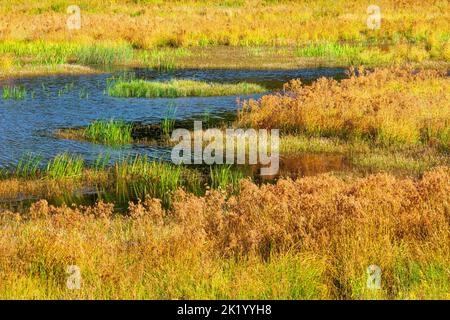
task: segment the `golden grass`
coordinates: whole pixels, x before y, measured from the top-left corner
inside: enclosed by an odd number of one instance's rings
[[[22,66],[13,66],[3,70],[0,66],[0,79],[4,78],[17,77],[25,77],[36,76],[49,75],[78,74],[94,74],[99,72],[99,71],[89,67],[85,66],[69,64],[63,64],[59,65],[51,65],[29,66],[24,67]]]
[[[357,76],[353,71],[350,78],[339,82],[332,79],[322,78],[307,86],[302,86],[300,81],[294,80],[287,84],[283,93],[263,96],[260,100],[245,100],[238,124],[259,128],[279,128],[287,132],[294,132],[314,136],[337,137],[349,140],[362,139],[381,145],[416,145],[421,143],[438,146],[447,150],[450,146],[450,81],[444,72],[433,71],[429,70],[416,72],[407,69],[387,68],[371,72],[360,69]]]
[[[224,3],[220,1],[163,1],[140,3],[133,1],[78,1],[82,16],[82,30],[68,31],[66,27],[67,7],[73,3],[67,0],[46,0],[27,4],[19,0],[14,0],[0,5],[0,39],[20,48],[27,44],[43,43],[55,52],[45,59],[64,61],[67,57],[59,56],[76,45],[82,53],[76,60],[96,62],[94,54],[116,59],[115,64],[159,65],[157,61],[147,61],[151,52],[160,47],[203,48],[214,46],[239,47],[249,47],[248,63],[235,60],[229,62],[214,54],[205,59],[202,52],[198,52],[189,57],[183,55],[181,65],[199,67],[295,67],[326,62],[331,59],[333,65],[381,65],[406,62],[426,63],[430,61],[450,61],[449,26],[449,6],[447,1],[381,1],[382,24],[380,30],[368,30],[366,23],[367,1],[278,1],[274,3],[255,0],[231,1]],[[11,57],[17,50],[4,53],[0,66],[7,70],[17,57]],[[43,58],[41,54],[32,53],[19,59],[21,64]],[[324,55],[316,47],[340,48],[343,42],[348,50],[332,50]],[[177,64],[178,57],[162,61],[171,65]],[[102,50],[91,50],[92,43],[99,44]],[[131,49],[144,50],[143,54],[135,52],[133,62]],[[275,61],[270,47],[275,48]],[[236,54],[225,54],[226,59]]]
[[[303,135],[288,135],[281,136],[279,152],[282,157],[289,159],[304,154],[312,154],[319,157],[323,155],[325,160],[327,155],[339,155],[348,161],[352,168],[347,173],[353,171],[365,174],[369,173],[386,172],[397,175],[419,176],[425,172],[437,166],[450,166],[450,158],[447,152],[444,152],[433,146],[377,146],[369,142],[361,140],[347,141],[334,137],[311,137]]]
[[[157,46],[240,45],[287,45],[303,43],[311,41],[375,41],[389,40],[399,42],[403,40],[416,40],[433,47],[445,44],[448,39],[449,22],[448,3],[444,1],[380,1],[379,5],[382,11],[382,28],[377,31],[368,30],[366,24],[368,3],[364,1],[331,2],[327,1],[283,1],[272,3],[253,0],[228,2],[228,5],[220,1],[197,1],[179,2],[167,1],[154,3],[138,4],[134,1],[78,1],[82,14],[82,30],[70,33],[66,30],[67,8],[73,2],[49,0],[26,4],[19,0],[14,0],[2,4],[0,9],[2,13],[0,23],[2,39],[23,40],[34,40],[38,39],[47,41],[72,39],[76,41],[110,41],[125,40],[139,48],[152,48]]]
[[[3,213],[0,217],[1,230],[0,237],[0,298],[103,299],[129,298],[198,299],[204,298],[341,299],[387,298],[392,299],[449,299],[448,256],[448,229],[450,197],[450,172],[448,168],[439,168],[425,174],[422,179],[397,178],[384,174],[370,176],[362,179],[341,179],[326,175],[296,180],[280,180],[274,185],[257,186],[247,181],[242,182],[240,194],[227,199],[220,191],[212,191],[202,198],[179,190],[170,211],[162,210],[159,200],[149,199],[139,204],[130,204],[128,215],[115,215],[112,205],[99,202],[96,206],[75,208],[49,206],[45,200],[35,203],[26,215]],[[369,290],[366,286],[366,269],[372,263],[382,268],[382,290]],[[65,272],[68,265],[77,265],[81,268],[82,285],[80,290],[69,291],[65,285],[68,276]]]

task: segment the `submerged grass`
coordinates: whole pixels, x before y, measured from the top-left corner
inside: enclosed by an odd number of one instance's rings
[[[186,80],[173,80],[166,82],[153,82],[142,80],[133,80],[124,82],[120,81],[113,83],[108,89],[108,95],[116,97],[129,97],[152,98],[167,97],[171,98],[196,96],[200,97],[233,95],[246,94],[262,93],[267,91],[267,89],[257,84],[245,83],[230,84],[210,83],[198,81]]]

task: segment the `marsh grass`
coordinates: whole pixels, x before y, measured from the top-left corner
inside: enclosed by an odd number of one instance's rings
[[[93,142],[114,145],[118,145],[127,144],[132,142],[132,133],[133,125],[125,123],[123,120],[116,120],[112,119],[108,121],[104,120],[98,120],[91,123],[86,128],[83,133],[84,138],[88,140]]]
[[[166,82],[153,82],[142,80],[133,80],[128,82],[117,81],[108,88],[108,95],[116,97],[129,97],[152,98],[169,97],[167,98],[188,97],[197,96],[197,97],[220,96],[246,94],[253,94],[265,92],[268,90],[258,84],[244,83],[230,84],[210,83],[198,81],[186,80],[173,80]]]
[[[13,85],[5,85],[7,86],[3,86],[2,93],[2,98],[6,100],[12,99],[15,100],[24,100],[27,96],[27,91],[26,87]]]
[[[353,61],[364,48],[361,46],[347,44],[333,43],[319,43],[317,44],[313,44],[309,46],[301,47],[296,50],[295,54],[300,57],[310,57],[331,58],[333,59],[344,58],[349,61]]]
[[[32,154],[33,153],[28,153],[21,157],[21,158],[15,169],[13,174],[14,176],[26,179],[35,179],[39,177],[41,173],[41,166],[42,158],[41,156]]]
[[[137,155],[133,157],[128,157],[121,161],[115,164],[114,169],[118,196],[126,199],[130,199],[129,190],[132,189],[134,198],[144,199],[149,196],[161,199],[163,206],[166,208],[170,207],[173,192],[180,188],[184,189],[195,194],[201,194],[203,189],[201,181],[201,175],[182,166],[177,166],[170,163],[159,161],[150,161],[147,156]]]
[[[162,132],[164,136],[169,137],[174,128],[175,124],[175,117],[177,109],[173,106],[169,106],[166,115],[162,121],[161,119],[161,124],[160,124]]]
[[[127,43],[137,49],[150,50],[161,47],[182,48],[213,46],[251,47],[266,46],[301,45],[313,42],[324,43],[338,43],[343,42],[380,44],[388,42],[396,44],[407,42],[419,47],[425,45],[430,55],[443,57],[448,55],[448,5],[444,2],[414,2],[414,5],[404,5],[394,1],[387,1],[382,4],[383,22],[382,32],[368,30],[364,22],[367,17],[367,3],[363,1],[341,2],[279,1],[264,1],[256,6],[252,1],[199,1],[179,2],[149,1],[117,2],[105,7],[102,1],[82,1],[78,4],[83,8],[83,14],[90,23],[68,38],[64,23],[67,14],[55,0],[45,0],[37,7],[33,5],[24,5],[20,0],[13,0],[2,5],[5,23],[3,40],[15,40],[28,39],[32,41],[40,39],[50,42],[70,39],[74,42],[88,44],[98,42]],[[14,9],[18,5],[23,6],[20,15]],[[286,21],[292,24],[286,28]],[[242,17],[242,12],[246,12],[246,16]]]
[[[177,63],[178,59],[182,58],[189,57],[191,53],[188,49],[184,48],[177,48],[173,49],[169,48],[162,48],[158,49],[146,50],[139,54],[139,58],[143,64],[151,68],[161,71],[169,71],[173,70],[177,68]]]
[[[210,173],[209,177],[210,181],[210,185],[212,188],[224,190],[235,194],[239,192],[240,180],[244,179],[245,177],[242,171],[238,168],[234,166],[230,165],[216,165],[210,167]]]
[[[112,45],[102,44],[104,45],[82,46],[77,49],[74,54],[77,62],[84,65],[115,65],[126,64],[130,62],[133,58],[134,53],[132,47],[128,45],[118,45],[114,44]]]
[[[381,146],[395,146],[424,144],[437,145],[444,150],[448,150],[450,143],[449,137],[450,109],[449,101],[450,83],[445,73],[431,70],[420,70],[416,72],[410,69],[389,68],[385,69],[377,69],[372,72],[363,69],[350,71],[350,78],[339,81],[322,78],[307,86],[302,85],[300,81],[294,80],[285,85],[283,94],[267,95],[258,100],[244,101],[238,124],[258,128],[279,128],[286,133],[301,134],[313,137],[334,137],[349,141],[362,139]]]
[[[46,176],[51,179],[74,178],[79,178],[82,176],[84,161],[80,156],[71,155],[68,153],[58,154],[53,160],[49,161],[46,168]]]
[[[449,168],[438,168],[425,174],[420,179],[400,178],[386,174],[371,175],[364,178],[340,178],[324,175],[293,180],[281,178],[277,183],[258,186],[246,180],[242,180],[240,194],[230,197],[218,190],[211,190],[200,197],[180,190],[175,192],[171,209],[165,210],[157,199],[147,198],[140,202],[129,204],[128,211],[122,214],[115,214],[113,205],[99,201],[95,206],[56,207],[43,200],[37,202],[21,216],[16,212],[3,212],[0,217],[2,224],[2,240],[0,298],[83,299],[366,299],[447,299],[450,285],[448,275],[448,221],[446,214],[449,201]],[[66,267],[74,264],[81,268],[82,286],[76,293],[66,289]],[[381,290],[367,290],[367,266],[375,264],[382,268]],[[130,171],[139,173],[140,164]]]

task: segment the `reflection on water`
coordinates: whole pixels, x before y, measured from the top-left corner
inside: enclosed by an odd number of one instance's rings
[[[343,155],[339,154],[315,153],[305,153],[301,154],[297,154],[290,156],[280,156],[280,165],[278,173],[272,176],[261,176],[260,179],[266,181],[275,179],[281,177],[290,177],[294,179],[298,177],[317,175],[323,173],[336,171],[345,171],[351,169],[351,164]],[[258,176],[261,166],[253,166],[252,169],[253,175]]]

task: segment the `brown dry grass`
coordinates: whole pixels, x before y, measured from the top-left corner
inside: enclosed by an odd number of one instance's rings
[[[448,1],[420,1],[414,0],[377,2],[382,11],[382,30],[370,32],[366,25],[368,3],[364,1],[344,1],[340,2],[318,1],[282,1],[275,3],[254,0],[240,1],[193,1],[183,2],[165,1],[149,2],[144,4],[133,1],[90,1],[82,0],[77,2],[82,11],[82,31],[70,33],[66,31],[67,7],[73,3],[69,1],[48,0],[31,3],[16,0],[8,1],[1,4],[0,39],[25,40],[65,41],[69,39],[83,42],[98,41],[126,41],[139,48],[148,48],[157,46],[238,45],[288,45],[319,41],[364,41],[368,40],[385,41],[418,41],[437,51],[442,50],[449,28]]]
[[[179,191],[170,212],[162,210],[159,200],[149,199],[139,204],[130,204],[128,216],[115,215],[111,204],[99,203],[93,207],[70,208],[49,206],[45,200],[35,203],[25,216],[7,212],[0,216],[0,297],[5,298],[276,298],[296,299],[307,298],[335,298],[354,299],[377,298],[413,298],[424,299],[449,298],[448,256],[449,252],[450,172],[448,168],[439,168],[425,174],[420,181],[381,174],[361,179],[341,179],[326,175],[296,180],[280,180],[274,185],[257,186],[247,181],[243,182],[240,194],[227,199],[220,191],[212,191],[202,198]],[[366,289],[366,269],[372,263],[382,268],[382,289],[373,291]],[[67,290],[65,268],[72,264],[79,265],[82,275],[82,288],[78,291]]]
[[[407,69],[388,68],[378,69],[372,72],[360,69],[358,77],[353,71],[351,77],[340,82],[333,79],[322,78],[307,86],[303,86],[299,80],[293,80],[287,84],[283,93],[263,96],[259,101],[252,100],[243,102],[243,110],[240,116],[240,124],[258,128],[278,128],[288,131],[315,136],[338,137],[346,139],[363,139],[382,145],[412,145],[422,143],[440,146],[445,149],[450,148],[450,81],[445,72],[430,70],[424,70],[417,72]]]

